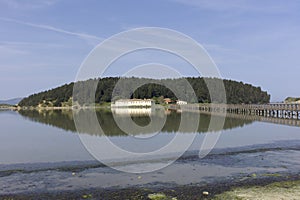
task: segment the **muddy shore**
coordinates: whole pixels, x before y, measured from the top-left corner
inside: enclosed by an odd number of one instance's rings
[[[183,200],[192,199],[224,199],[224,196],[230,199],[234,198],[225,192],[242,188],[248,188],[255,187],[256,192],[265,188],[271,188],[273,185],[280,188],[281,186],[286,189],[289,185],[294,186],[300,184],[300,174],[290,174],[290,175],[254,177],[241,181],[227,181],[212,183],[205,185],[180,185],[171,187],[162,185],[158,186],[153,185],[148,187],[141,186],[125,188],[109,188],[105,189],[101,188],[93,188],[82,190],[56,191],[46,192],[48,191],[42,191],[31,193],[10,194],[0,195],[0,199],[26,200],[33,199],[41,200],[44,199],[58,199],[62,200],[73,199],[102,199],[108,200],[112,199],[116,200],[133,199],[151,199],[148,195],[155,194],[163,194],[167,197],[161,199],[178,199],[176,200],[185,199]],[[284,191],[281,195],[285,196]],[[296,189],[298,193],[299,186]],[[256,188],[261,185],[260,189]],[[204,193],[208,191],[208,195]],[[258,195],[256,198],[260,199]],[[241,194],[244,191],[240,191]]]

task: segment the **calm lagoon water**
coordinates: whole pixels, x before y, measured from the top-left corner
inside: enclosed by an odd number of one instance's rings
[[[147,132],[137,131],[128,136],[115,124],[114,115],[121,121],[124,117],[124,111],[115,111],[101,110],[97,111],[97,118],[106,136],[115,144],[126,150],[134,152],[148,152],[162,147],[173,139],[175,134],[179,134],[183,140],[192,136],[196,137],[188,150],[175,162],[169,166],[158,171],[142,174],[142,178],[137,178],[138,174],[132,174],[116,171],[95,160],[82,143],[80,139],[85,138],[92,140],[101,140],[104,136],[91,127],[87,127],[78,133],[74,124],[72,111],[62,110],[43,111],[0,111],[0,123],[1,127],[0,140],[0,194],[34,191],[70,190],[97,187],[105,188],[110,187],[120,187],[152,185],[178,185],[208,183],[212,181],[246,177],[253,173],[261,174],[272,173],[300,173],[300,131],[299,127],[260,122],[245,118],[227,117],[219,139],[214,149],[209,155],[202,159],[198,157],[199,149],[205,136],[221,130],[207,131],[211,116],[206,114],[190,113],[186,115],[192,123],[196,115],[201,117],[197,131],[192,131],[187,127],[182,129],[178,132],[182,113],[178,112],[162,111],[154,112],[145,110],[139,111],[127,111],[135,123],[145,127],[150,121],[150,116],[159,121],[165,117],[166,121],[163,127],[159,132],[156,128]],[[114,162],[125,169],[147,169],[172,158],[170,153],[156,159],[152,157],[141,161],[121,157],[113,154],[108,154],[110,162]],[[88,111],[81,110],[77,115],[88,116]]]

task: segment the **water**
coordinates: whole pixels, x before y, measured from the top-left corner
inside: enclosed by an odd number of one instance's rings
[[[223,129],[209,128],[211,115],[195,113],[184,113],[189,123],[194,123],[196,118],[200,117],[198,129],[194,131],[190,126],[179,127],[183,113],[173,111],[141,109],[137,110],[97,110],[96,115],[104,134],[91,125],[80,129],[79,134],[75,127],[73,112],[68,110],[20,111],[0,111],[0,123],[1,127],[0,144],[0,194],[26,192],[81,189],[93,187],[99,187],[103,188],[114,187],[173,185],[197,184],[230,179],[242,179],[252,174],[287,173],[300,174],[300,132],[298,127],[286,126],[277,124],[260,122],[244,118],[226,117]],[[179,159],[166,168],[146,174],[141,174],[142,178],[137,178],[138,174],[130,174],[114,170],[97,161],[89,152],[81,141],[101,141],[106,137],[116,145],[128,151],[139,153],[147,153],[163,147],[174,139],[175,135],[179,135],[182,141],[193,139],[193,143]],[[180,146],[180,142],[175,149],[158,156],[149,156],[138,159],[133,156],[124,157],[112,152],[106,152],[104,160],[120,169],[129,170],[143,169],[148,170],[167,163],[174,158]],[[142,129],[135,129],[128,135],[118,127],[114,119],[114,114],[118,122],[122,122],[129,113],[135,123],[145,127],[152,121],[165,122],[161,130],[157,126],[151,127],[146,132]],[[220,133],[220,137],[211,153],[201,160],[198,156],[200,147],[208,133],[212,135]],[[90,110],[82,110],[74,114],[90,120]],[[216,117],[219,121],[223,117]],[[105,151],[101,146],[97,148]]]

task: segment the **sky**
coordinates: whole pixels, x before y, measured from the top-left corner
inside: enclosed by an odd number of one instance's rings
[[[270,93],[273,101],[282,101],[288,96],[300,96],[298,85],[300,70],[300,1],[294,0],[285,1],[273,0],[213,0],[133,0],[129,1],[101,0],[0,0],[0,99],[8,99],[18,97],[23,97],[67,83],[74,81],[81,64],[96,45],[115,34],[135,28],[144,27],[161,27],[175,30],[187,35],[195,40],[204,47],[216,64],[223,78],[241,81],[258,86]],[[171,56],[149,51],[129,56],[130,60],[139,59],[138,63],[149,62],[154,58],[170,60],[177,64],[181,63]],[[107,71],[107,75],[115,76],[125,72],[120,69],[124,63],[131,63],[126,60]],[[181,65],[184,76],[198,76],[195,72]]]

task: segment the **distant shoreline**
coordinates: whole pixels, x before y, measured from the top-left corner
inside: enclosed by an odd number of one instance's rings
[[[0,105],[0,110],[16,110],[17,108],[17,106],[11,105]]]

